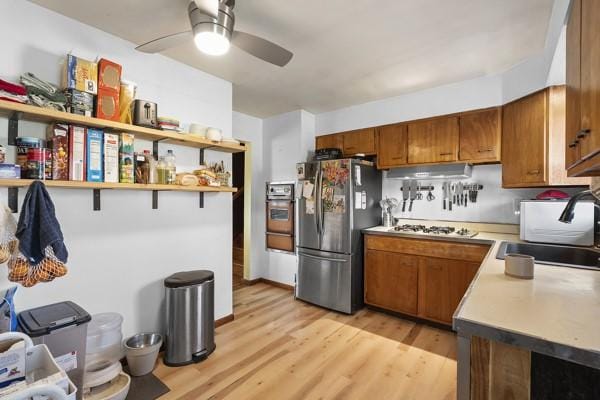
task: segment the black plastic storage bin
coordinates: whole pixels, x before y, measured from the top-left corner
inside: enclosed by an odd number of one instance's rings
[[[90,314],[76,304],[70,301],[65,301],[24,311],[18,314],[19,329],[33,340],[34,344],[45,344],[57,362],[66,372],[77,388],[77,399],[81,399],[83,395],[83,379],[85,364],[87,329],[87,325],[91,318]]]

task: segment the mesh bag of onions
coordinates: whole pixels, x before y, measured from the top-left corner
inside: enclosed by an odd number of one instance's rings
[[[8,261],[8,279],[13,282],[17,282],[26,287],[30,287],[40,282],[48,282],[56,278],[66,275],[67,271],[66,265],[57,259],[50,245],[44,250],[45,256],[39,263],[32,265],[24,255],[19,251],[18,240],[15,235],[17,224],[12,212],[7,207],[3,205],[1,210],[0,223],[0,263],[4,263]]]

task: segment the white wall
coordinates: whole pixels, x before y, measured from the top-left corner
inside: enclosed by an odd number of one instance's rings
[[[527,59],[502,74],[502,84],[503,102],[506,103],[543,88],[547,85],[549,75],[557,47],[560,45],[561,35],[563,31],[570,0],[554,0],[552,12],[549,23],[545,46],[542,52]]]
[[[198,208],[198,195],[189,193],[159,193],[159,210],[151,210],[151,192],[106,190],[102,192],[102,211],[92,212],[92,193],[88,190],[50,189],[70,254],[68,275],[51,283],[40,284],[30,289],[19,288],[16,299],[17,309],[22,309],[64,300],[73,300],[91,313],[118,311],[125,316],[124,332],[129,335],[135,332],[160,329],[164,313],[161,308],[163,295],[162,280],[171,273],[188,269],[210,268],[215,272],[216,290],[215,316],[219,318],[232,313],[231,256],[231,194],[206,194],[204,210]],[[22,72],[31,71],[41,78],[59,83],[61,64],[67,52],[89,59],[102,56],[123,64],[123,77],[138,83],[138,97],[158,102],[159,114],[175,116],[186,122],[197,122],[222,128],[225,135],[230,136],[232,131],[232,87],[230,83],[158,55],[148,55],[135,52],[133,44],[34,5],[24,0],[3,0],[0,4],[2,48],[0,60],[0,74],[3,79],[16,81]],[[190,148],[161,145],[161,152],[174,148],[180,169],[194,168],[198,161],[198,151]],[[20,135],[43,136],[45,127],[35,124],[21,124]],[[0,143],[7,145],[7,121],[0,118]],[[215,160],[225,159],[230,164],[231,156],[207,151],[207,158]],[[5,268],[0,274],[0,287],[8,285]],[[139,141],[135,149],[149,148],[151,143]],[[4,188],[0,193],[0,200],[5,203],[7,192]],[[20,200],[26,193],[20,190]]]
[[[455,83],[394,97],[361,104],[316,115],[316,131],[318,135],[387,124],[445,114],[464,111],[476,108],[482,108],[496,106],[502,104],[502,81],[500,76],[489,76]]]
[[[232,125],[233,135],[238,139],[250,142],[251,146],[251,151],[246,153],[246,157],[251,157],[252,173],[252,204],[251,209],[252,217],[250,222],[251,226],[251,237],[252,244],[250,249],[251,255],[249,274],[246,278],[251,280],[259,278],[263,276],[266,262],[265,243],[265,179],[263,149],[263,120],[252,116],[237,112],[233,112],[233,120]]]
[[[550,86],[559,85],[565,84],[566,80],[566,26],[564,26],[560,35],[554,55],[550,68],[547,79],[546,86]]]
[[[268,118],[263,121],[263,149],[265,181],[296,181],[296,176],[295,166],[297,162],[305,161],[314,150],[315,124],[315,116],[303,110],[297,110]],[[264,264],[263,277],[272,280],[288,284],[293,284],[297,266],[297,260],[295,255],[267,251],[266,256],[266,263]]]

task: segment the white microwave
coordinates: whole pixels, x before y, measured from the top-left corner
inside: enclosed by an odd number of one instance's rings
[[[594,201],[579,201],[574,208],[575,214],[573,221],[569,224],[558,221],[559,217],[567,204],[567,200],[532,200],[520,202],[520,236],[521,240],[532,242],[561,244],[565,245],[586,246],[594,246],[595,223]]]

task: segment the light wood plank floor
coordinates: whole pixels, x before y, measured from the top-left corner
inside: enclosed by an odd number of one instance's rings
[[[295,399],[363,399],[374,400],[395,399],[452,400],[456,398],[456,343],[454,334],[365,309],[351,316],[330,312],[293,299],[291,292],[262,283],[234,291],[234,321],[217,328],[215,352],[204,362],[180,368],[170,368],[160,364],[154,372],[172,391],[159,400],[184,399]]]

